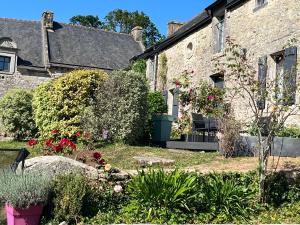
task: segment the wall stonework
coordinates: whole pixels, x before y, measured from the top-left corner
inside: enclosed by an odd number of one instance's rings
[[[268,55],[268,77],[274,76],[276,69],[276,64],[274,60],[270,55],[283,50],[287,43],[293,38],[299,41],[292,45],[298,46],[298,65],[300,62],[300,4],[299,0],[268,0],[268,4],[256,10],[256,0],[250,0],[232,9],[226,11],[225,18],[225,34],[234,39],[236,43],[247,49],[247,54],[251,56],[250,60],[253,64],[254,68],[258,68],[258,59],[263,56]],[[222,53],[214,53],[215,40],[214,36],[215,20],[213,19],[211,23],[198,30],[164,51],[167,57],[168,70],[167,77],[167,90],[174,88],[172,80],[180,75],[185,70],[194,70],[193,82],[197,82],[201,79],[211,82],[210,76],[215,73],[214,63],[214,59],[222,57]],[[246,101],[237,100],[233,104],[237,119],[250,120],[250,110]],[[187,57],[187,47],[190,42],[193,46],[193,52],[191,57]],[[173,100],[170,93],[168,100],[169,114],[172,112],[172,104]],[[300,114],[291,118],[290,123],[300,123]],[[298,69],[297,82],[300,82],[300,69]],[[300,102],[298,93],[296,101]],[[225,86],[230,84],[226,84],[226,73],[225,76]]]

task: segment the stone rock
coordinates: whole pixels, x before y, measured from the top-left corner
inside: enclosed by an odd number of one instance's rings
[[[69,158],[60,156],[39,156],[41,157],[36,157],[29,159],[25,161],[24,171],[25,175],[27,173],[35,173],[33,172],[44,174],[48,174],[52,177],[59,175],[67,174],[72,173],[80,173],[91,179],[98,179],[98,171],[96,168],[89,166],[85,164]],[[18,172],[22,171],[21,170],[20,164],[17,172]]]
[[[132,157],[138,162],[140,166],[144,166],[159,165],[173,165],[175,162],[175,160],[173,160],[157,157],[140,156],[135,156],[137,157]]]
[[[119,172],[115,173],[114,172],[109,174],[109,179],[115,181],[126,181],[126,180],[130,179],[130,177],[129,173],[128,173],[124,171],[120,171],[119,169]]]

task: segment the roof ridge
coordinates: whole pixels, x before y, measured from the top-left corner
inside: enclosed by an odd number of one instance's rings
[[[12,18],[0,17],[0,20],[6,20],[15,21],[26,22],[39,23],[41,22],[36,20],[32,20],[18,19]]]
[[[124,35],[132,37],[132,35],[127,33],[122,33],[108,30],[100,29],[102,28],[89,27],[81,25],[65,23],[64,22],[60,22],[54,21],[60,24],[66,25],[68,26],[81,28],[86,29],[97,31],[99,31],[111,33],[119,35],[122,34],[120,35]]]

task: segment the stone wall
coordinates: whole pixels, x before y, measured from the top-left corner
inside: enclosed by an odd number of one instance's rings
[[[274,76],[276,68],[276,63],[270,55],[279,51],[293,38],[299,40],[295,45],[298,47],[298,62],[300,63],[299,49],[300,49],[300,5],[298,0],[268,0],[268,4],[256,10],[255,0],[250,0],[237,7],[225,13],[225,35],[235,39],[238,44],[247,49],[247,53],[251,56],[251,62],[255,68],[258,68],[258,58],[268,54],[268,76]],[[214,74],[214,60],[224,55],[221,53],[214,54],[214,30],[216,19],[214,18],[212,22],[164,51],[168,59],[167,90],[174,88],[172,80],[180,75],[185,70],[193,70],[195,74],[192,81],[196,82],[200,79],[206,80],[212,82],[210,76]],[[249,120],[251,116],[249,107],[246,102],[238,99],[233,103],[236,116],[240,119]],[[172,112],[172,94],[170,93],[168,98],[169,114]],[[290,122],[294,123],[296,119],[300,124],[300,115],[296,115]],[[231,85],[226,82],[226,74],[225,77],[225,86]],[[298,70],[298,82],[299,80],[300,70]],[[187,47],[192,44],[192,50]],[[296,100],[299,101],[299,96]]]

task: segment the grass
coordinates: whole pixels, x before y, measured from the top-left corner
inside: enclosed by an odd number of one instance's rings
[[[1,149],[18,149],[26,147],[26,143],[25,142],[7,141],[3,141],[1,142],[0,143],[0,169],[3,168],[5,168],[11,164],[15,159],[17,155],[17,153],[15,150],[14,152],[10,151],[1,151]]]

